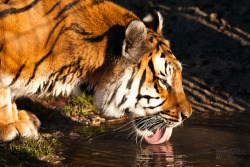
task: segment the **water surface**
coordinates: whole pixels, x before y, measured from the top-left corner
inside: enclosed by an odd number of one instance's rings
[[[134,133],[129,136],[130,130],[124,131],[121,129],[126,129],[128,126],[118,129],[117,128],[123,126],[124,122],[121,123],[106,124],[100,127],[93,127],[89,128],[83,127],[78,127],[77,132],[82,133],[83,137],[81,139],[77,138],[73,139],[67,138],[62,139],[63,145],[65,145],[65,163],[68,166],[160,166],[226,166],[224,167],[233,166],[231,167],[238,166],[242,167],[246,166],[250,166],[250,133],[244,129],[212,126],[188,125],[174,129],[172,136],[168,142],[158,145],[150,145],[143,142],[141,143],[139,138],[135,142]]]

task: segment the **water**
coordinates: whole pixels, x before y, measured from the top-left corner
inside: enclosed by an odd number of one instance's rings
[[[77,138],[69,139],[68,137],[61,140],[66,149],[64,150],[65,158],[64,163],[68,166],[149,166],[196,166],[226,166],[224,167],[233,166],[231,167],[238,166],[242,167],[246,166],[250,166],[250,133],[245,130],[234,128],[193,125],[186,125],[183,127],[175,128],[169,141],[163,144],[157,145],[150,145],[146,143],[141,143],[139,138],[137,145],[134,139],[134,134],[132,134],[128,137],[130,131],[123,131],[120,129],[113,131],[115,129],[123,125],[124,123],[114,123],[112,124],[107,124],[101,127],[92,127],[87,129],[86,127],[78,127],[77,132],[82,132],[83,136],[82,139]]]

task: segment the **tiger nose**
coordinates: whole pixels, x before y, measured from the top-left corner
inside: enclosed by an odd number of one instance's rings
[[[182,121],[186,120],[187,119],[191,116],[192,112],[192,109],[190,103],[186,109],[181,111],[180,116],[181,114]]]
[[[183,121],[187,119],[191,116],[191,113],[187,112],[181,112],[181,117]]]

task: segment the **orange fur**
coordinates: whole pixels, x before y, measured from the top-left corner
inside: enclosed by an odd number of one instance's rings
[[[117,25],[126,26],[132,19],[138,19],[133,13],[128,11],[123,8],[116,5],[111,2],[107,2],[93,5],[91,0],[82,1],[78,4],[65,12],[56,20],[57,14],[65,5],[74,2],[71,0],[66,0],[60,1],[60,4],[50,13],[46,15],[53,5],[57,3],[56,1],[43,0],[38,2],[35,6],[26,12],[22,12],[17,14],[9,14],[1,18],[0,27],[0,45],[3,44],[2,50],[0,53],[1,66],[0,67],[1,73],[7,73],[10,75],[15,76],[21,66],[25,64],[25,67],[19,77],[21,79],[27,80],[31,77],[35,64],[50,52],[51,47],[55,42],[61,45],[55,45],[50,56],[38,66],[37,73],[39,73],[39,77],[47,77],[47,74],[51,71],[55,71],[62,67],[62,65],[75,60],[80,57],[83,62],[88,61],[88,65],[83,69],[82,78],[86,75],[86,71],[92,72],[104,63],[104,54],[99,54],[105,52],[105,44],[108,42],[106,37],[95,45],[81,40],[83,36],[71,31],[65,31],[62,35],[58,35],[62,29],[62,27],[69,27],[72,21],[78,23],[85,31],[92,35],[86,35],[87,38],[99,37],[106,33],[112,26]],[[0,10],[7,10],[13,7],[21,7],[26,6],[32,2],[32,0],[26,1],[14,1],[16,5],[12,5],[10,0],[9,5],[1,5]],[[58,22],[61,22],[55,29],[48,39],[48,35]],[[81,48],[85,45],[84,49]]]
[[[159,13],[153,13],[155,19],[148,17],[142,21],[131,12],[109,1],[93,0],[58,0],[54,1],[44,0],[0,0],[0,140],[6,141],[11,140],[19,135],[34,138],[38,137],[37,129],[41,125],[36,116],[24,110],[18,111],[15,104],[11,102],[15,97],[33,94],[41,95],[46,93],[56,95],[60,93],[81,93],[86,83],[86,90],[92,90],[100,108],[107,116],[120,117],[127,111],[134,117],[142,117],[154,115],[161,111],[173,119],[168,119],[179,123],[168,124],[175,127],[182,121],[191,115],[191,107],[184,93],[182,85],[181,67],[176,59],[170,51],[170,43],[161,36],[162,18]],[[171,92],[164,82],[168,79],[171,84]],[[169,67],[172,75],[162,74]],[[159,68],[159,63],[165,63],[164,69]],[[161,54],[165,54],[164,58],[159,58]],[[164,75],[166,79],[161,80]],[[152,104],[153,99],[156,104]]]

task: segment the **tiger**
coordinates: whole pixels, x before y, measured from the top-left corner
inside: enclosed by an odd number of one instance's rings
[[[4,142],[13,140],[19,137],[24,137],[36,139],[40,136],[38,132],[41,122],[34,114],[26,110],[18,110],[14,100],[20,97],[28,97],[32,95],[38,97],[50,95],[57,96],[61,94],[74,95],[80,95],[85,91],[90,93],[96,101],[97,108],[107,117],[119,118],[128,115],[131,120],[136,134],[150,144],[159,144],[169,140],[174,127],[181,125],[183,121],[191,116],[192,108],[185,94],[182,83],[182,66],[170,49],[170,42],[162,36],[163,18],[159,11],[152,10],[142,20],[132,12],[112,2],[103,0],[0,0],[0,141]]]

